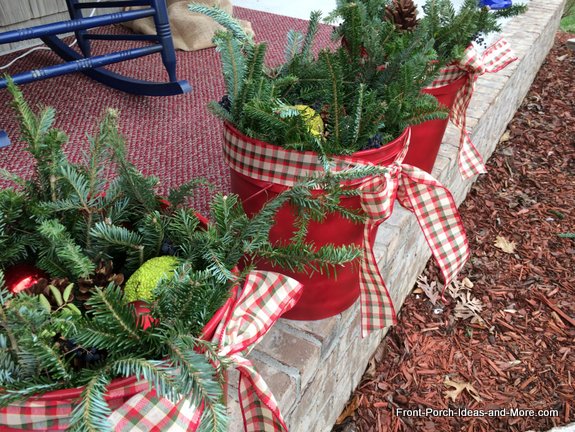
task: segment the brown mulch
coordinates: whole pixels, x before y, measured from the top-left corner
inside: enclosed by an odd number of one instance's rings
[[[488,164],[488,174],[480,178],[460,208],[470,241],[472,257],[460,276],[474,282],[469,295],[480,300],[484,307],[479,314],[483,322],[455,318],[454,303],[447,294],[443,307],[434,306],[423,291],[417,287],[404,304],[398,325],[391,329],[378,351],[333,432],[442,431],[541,431],[575,421],[575,239],[557,235],[575,231],[575,53],[566,48],[566,40],[574,35],[558,33],[556,41],[529,92]],[[555,409],[559,415],[470,417],[450,416],[398,416],[397,409],[508,409],[517,408],[538,410]],[[446,379],[471,385],[449,398],[445,393],[455,389],[444,384]],[[515,243],[515,250],[506,252],[494,245],[498,236]],[[436,267],[431,261],[426,271],[431,280],[437,277]]]

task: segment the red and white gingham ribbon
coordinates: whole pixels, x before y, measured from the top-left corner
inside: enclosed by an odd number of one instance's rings
[[[262,338],[282,314],[293,307],[301,295],[303,286],[299,282],[278,273],[254,271],[248,275],[243,289],[238,299],[231,304],[227,314],[216,332],[214,339],[220,347],[219,354],[232,360],[240,374],[239,391],[245,432],[279,432],[288,431],[274,397],[264,380],[244,354]],[[154,390],[136,395],[122,407],[114,412],[110,419],[116,432],[143,432],[164,431],[176,432],[195,431],[199,426],[204,406],[194,407],[184,400],[176,405],[164,398],[158,398]]]
[[[449,191],[429,174],[415,167],[401,164],[407,149],[405,149],[385,176],[372,176],[363,180],[357,186],[362,190],[361,199],[362,207],[370,219],[364,229],[364,239],[360,281],[360,291],[362,311],[362,334],[394,324],[396,319],[393,303],[380,272],[369,240],[370,232],[391,215],[396,196],[404,207],[415,214],[447,283],[452,280],[462,267],[469,256],[467,238],[454,201]],[[316,176],[325,171],[316,153],[293,151],[245,137],[227,123],[224,130],[224,155],[231,168],[244,175],[262,181],[291,186],[307,177]],[[366,164],[351,157],[334,157],[335,170]]]
[[[282,314],[293,307],[301,295],[303,286],[292,278],[273,272],[253,271],[248,275],[245,286],[238,300],[231,306],[229,315],[222,323],[216,333],[215,339],[220,347],[219,354],[232,360],[239,373],[239,396],[245,432],[280,432],[287,431],[287,427],[274,397],[267,385],[250,360],[244,356],[254,345],[258,343]]]
[[[240,373],[240,398],[246,432],[281,432],[288,431],[277,404],[266,383],[243,353],[258,342],[282,314],[293,307],[301,295],[302,285],[290,278],[276,273],[255,271],[250,273],[238,299],[230,305],[227,315],[216,332],[221,354],[232,359]],[[175,404],[165,398],[159,397],[154,389],[150,390],[147,382],[134,379],[108,392],[106,398],[113,410],[109,420],[114,432],[152,432],[157,431],[184,432],[197,430],[204,407],[194,407],[185,398]],[[0,424],[14,429],[46,432],[63,431],[68,428],[73,409],[77,403],[75,399],[42,401],[31,399],[24,402],[12,404],[0,410]],[[237,296],[237,287],[233,295]]]
[[[4,430],[2,426],[24,431],[46,432],[63,431],[68,429],[73,410],[77,404],[77,400],[73,397],[63,398],[32,398],[21,402],[16,402],[0,409],[0,430]],[[140,381],[127,379],[119,382],[120,385],[112,385],[106,395],[106,400],[111,409],[116,409],[136,394],[148,391],[148,383]],[[137,432],[139,429],[130,429]]]
[[[428,88],[435,88],[447,85],[467,74],[468,78],[467,82],[458,92],[449,118],[460,131],[458,163],[461,174],[465,180],[477,174],[486,172],[482,157],[472,142],[466,127],[466,113],[471,100],[477,79],[485,73],[493,73],[498,72],[517,59],[506,40],[500,39],[492,45],[480,55],[471,44],[466,50],[460,62],[448,66],[440,71],[440,74]]]
[[[395,163],[384,176],[371,177],[362,184],[362,207],[370,218],[364,229],[364,257],[362,261],[360,278],[362,333],[365,337],[370,331],[381,329],[396,322],[396,318],[393,306],[369,241],[370,232],[385,220],[391,216],[396,197],[400,204],[414,214],[447,284],[459,273],[469,256],[469,249],[466,235],[455,203],[450,192],[427,172],[413,166]]]

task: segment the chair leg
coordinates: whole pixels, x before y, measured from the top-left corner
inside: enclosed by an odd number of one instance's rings
[[[159,42],[162,45],[163,49],[161,53],[163,63],[167,71],[170,81],[173,82],[177,81],[176,74],[176,59],[175,52],[166,4],[166,0],[150,0],[150,4],[156,11],[154,19]]]
[[[78,45],[85,57],[91,57],[91,49],[89,40],[85,39],[86,30],[76,30],[75,34]],[[67,5],[69,13],[71,20],[79,19],[83,18],[82,9],[75,7],[76,4],[78,4],[78,0],[66,0]]]
[[[10,145],[10,140],[8,136],[5,131],[1,130],[0,131],[0,148],[6,147]]]

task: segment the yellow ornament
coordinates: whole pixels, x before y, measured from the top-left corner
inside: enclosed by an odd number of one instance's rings
[[[308,125],[309,131],[312,135],[318,138],[323,138],[324,126],[323,120],[321,117],[315,110],[310,107],[306,105],[295,105],[295,108],[300,112],[302,117],[307,125]]]

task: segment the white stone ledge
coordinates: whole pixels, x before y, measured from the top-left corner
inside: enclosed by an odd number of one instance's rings
[[[282,320],[273,328],[251,355],[277,399],[291,432],[329,432],[353,390],[359,383],[367,364],[384,335],[384,331],[374,333],[365,339],[360,339],[359,306],[356,302],[351,308],[335,317],[313,322]],[[468,125],[473,141],[487,161],[528,90],[539,68],[552,45],[564,5],[564,0],[531,0],[527,13],[510,21],[504,28],[503,35],[510,43],[519,60],[497,74],[488,74],[478,79],[475,93],[468,110]],[[399,309],[430,257],[430,252],[413,216],[396,203],[394,214],[380,228],[375,245],[375,254],[394,301]],[[447,129],[433,174],[451,190],[458,204],[464,200],[473,182],[462,180],[457,168],[457,148],[460,137],[451,125]],[[239,432],[243,428],[237,400],[237,375],[230,374],[230,398],[231,432]]]

